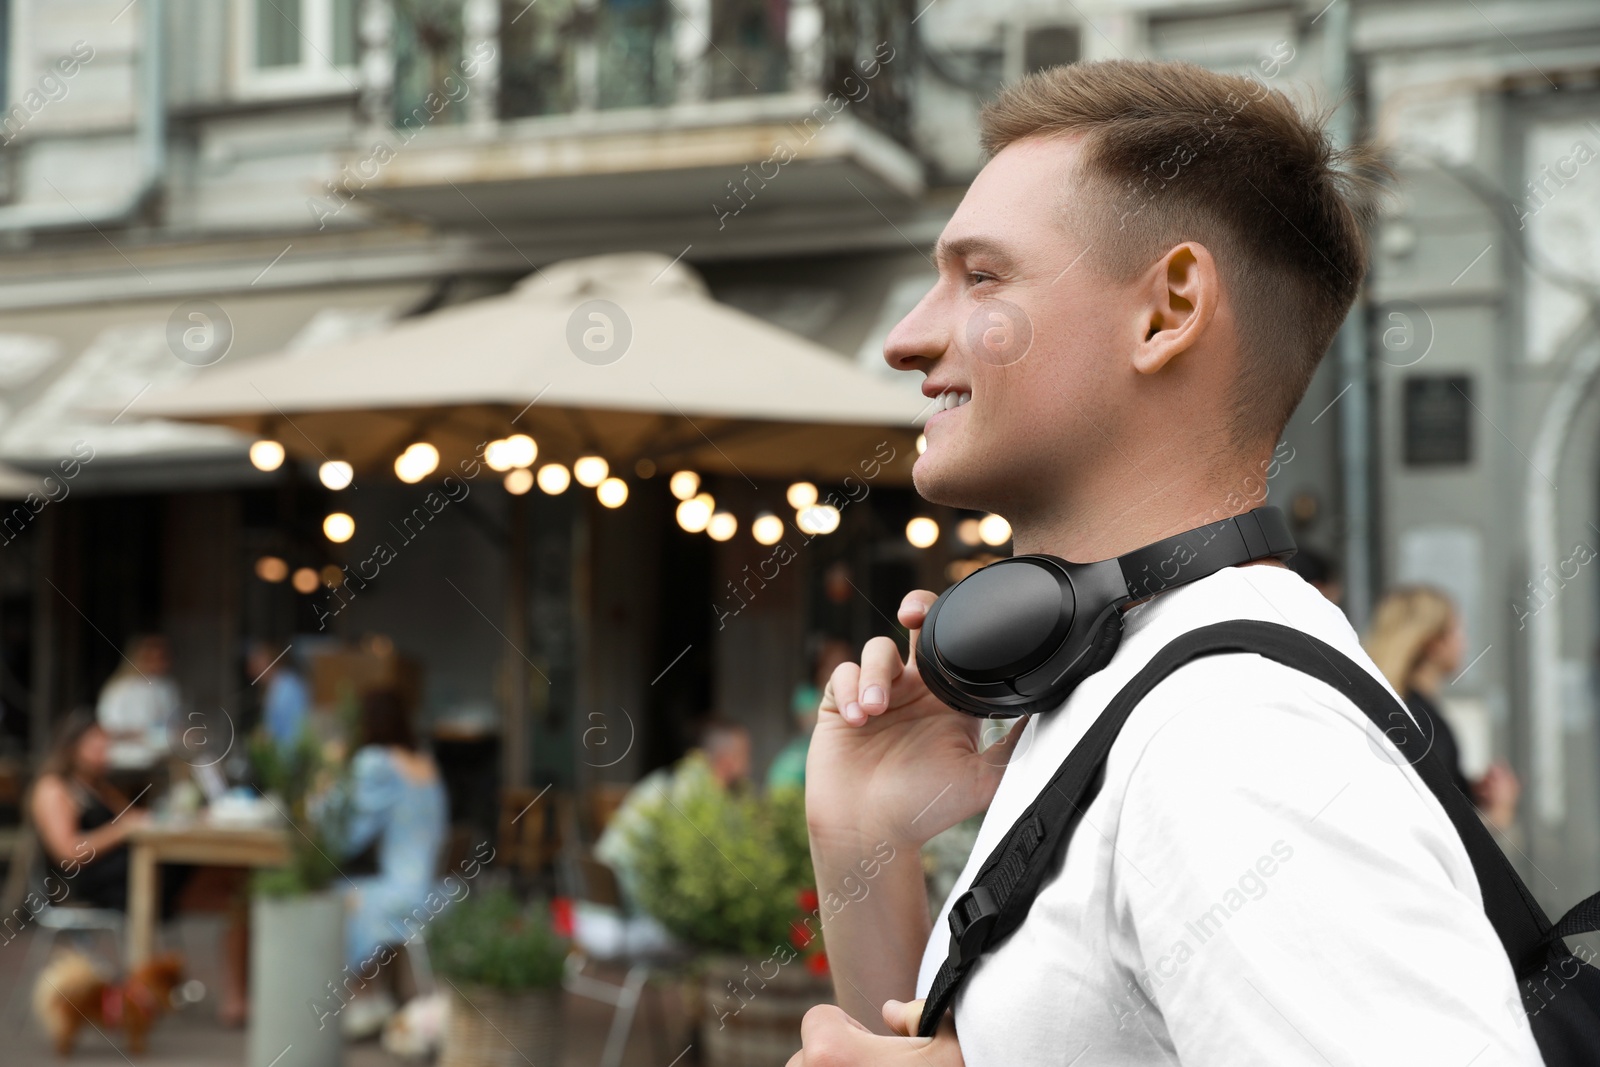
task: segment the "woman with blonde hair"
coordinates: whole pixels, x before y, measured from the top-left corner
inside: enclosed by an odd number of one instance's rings
[[[1474,802],[1486,820],[1500,831],[1512,827],[1521,786],[1513,771],[1502,761],[1495,761],[1477,781],[1469,781],[1461,770],[1460,753],[1453,732],[1438,707],[1440,689],[1461,670],[1467,640],[1461,618],[1450,599],[1437,589],[1421,585],[1396,588],[1382,597],[1362,645],[1401,697],[1462,791]]]

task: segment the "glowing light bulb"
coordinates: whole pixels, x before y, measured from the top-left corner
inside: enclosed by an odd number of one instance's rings
[[[608,508],[618,508],[627,500],[629,490],[626,482],[620,478],[614,477],[608,477],[600,483],[597,489],[597,496],[601,504]]]
[[[347,488],[353,480],[353,468],[350,463],[340,460],[330,460],[321,464],[318,471],[319,479],[324,486],[330,490],[338,491]]]
[[[797,510],[802,510],[815,504],[818,498],[818,492],[816,486],[809,482],[796,482],[789,486],[786,494],[786,498],[790,506]]]
[[[795,522],[803,532],[814,535],[831,533],[838,528],[840,521],[840,512],[835,506],[823,504],[811,506],[799,511]]]
[[[1012,530],[1007,520],[996,514],[988,514],[979,523],[979,535],[984,543],[991,546],[999,546],[1005,544],[1012,537]]]
[[[919,433],[916,439],[916,451],[918,455],[924,454],[927,446],[927,439],[925,433]]]
[[[564,465],[557,463],[551,463],[541,467],[537,474],[537,483],[542,491],[550,495],[558,495],[566,491],[571,481],[571,474]]]
[[[524,495],[534,486],[535,478],[532,472],[524,468],[517,468],[508,472],[503,479],[503,483],[506,490],[513,495]]]
[[[769,512],[763,512],[756,517],[751,525],[751,534],[760,544],[769,546],[775,544],[782,538],[784,531],[784,524],[782,519]]]
[[[676,510],[676,519],[681,528],[690,533],[700,533],[706,529],[712,515],[712,505],[705,494],[680,502]]]
[[[269,583],[276,583],[281,582],[288,576],[289,570],[287,563],[281,557],[271,556],[263,556],[258,559],[255,565],[255,572],[258,578]]]
[[[693,498],[698,492],[701,480],[698,474],[692,471],[682,470],[673,474],[669,482],[669,487],[674,497],[680,500],[687,500]]]
[[[964,545],[975,546],[982,543],[979,519],[969,517],[961,520],[957,527],[957,537]]]
[[[939,527],[937,522],[931,518],[918,516],[910,520],[906,527],[905,534],[908,541],[915,547],[920,549],[929,547],[938,541],[939,534]]]
[[[729,511],[717,511],[709,520],[706,530],[707,534],[714,540],[721,542],[731,539],[737,531],[737,518]]]
[[[514,446],[506,439],[496,439],[489,442],[485,447],[483,456],[485,464],[492,470],[503,473],[513,468]]]
[[[436,447],[426,442],[418,442],[409,446],[394,462],[394,469],[400,480],[408,484],[414,484],[421,481],[437,469],[440,457]]]
[[[335,543],[344,543],[352,538],[355,528],[354,519],[346,513],[340,512],[334,512],[325,517],[323,524],[323,532],[328,539]]]
[[[592,488],[598,486],[609,475],[609,466],[606,460],[598,456],[584,456],[576,460],[573,466],[573,474],[576,481],[583,486]]]
[[[284,461],[286,453],[282,444],[274,440],[262,439],[254,442],[249,448],[249,459],[254,467],[264,472],[270,472],[279,468]]]
[[[530,467],[536,459],[538,452],[536,442],[530,436],[523,434],[515,434],[505,440],[505,452],[513,468]]]
[[[316,570],[309,567],[301,567],[295,571],[291,579],[291,584],[297,592],[308,595],[316,591],[320,584],[320,580]]]

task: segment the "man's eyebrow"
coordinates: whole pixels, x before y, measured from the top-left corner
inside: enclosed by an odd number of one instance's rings
[[[969,258],[980,255],[987,256],[1003,267],[1014,266],[1014,258],[1001,242],[992,238],[980,236],[969,236],[946,241],[941,239],[935,247],[935,261],[942,264],[954,258]]]

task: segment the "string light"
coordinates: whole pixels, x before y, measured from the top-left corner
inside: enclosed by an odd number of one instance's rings
[[[507,439],[496,439],[491,441],[485,446],[484,455],[484,462],[492,470],[502,473],[511,469],[515,466],[513,462],[513,447]]]
[[[961,520],[957,527],[957,537],[965,546],[976,546],[982,542],[979,519],[969,517]]]
[[[550,495],[559,495],[567,490],[571,482],[571,474],[564,465],[557,463],[551,463],[541,467],[537,474],[537,483],[542,491]]]
[[[531,466],[537,458],[538,451],[536,443],[533,438],[525,434],[515,434],[505,440],[505,451],[512,467],[517,468],[523,468]]]
[[[784,524],[782,519],[769,512],[763,512],[754,519],[751,525],[751,531],[752,535],[758,543],[769,546],[775,544],[782,538],[784,531]]]
[[[289,570],[287,563],[281,557],[271,556],[263,556],[256,561],[255,570],[257,577],[266,582],[273,583],[281,582],[288,576]]]
[[[345,512],[334,512],[325,517],[322,528],[325,535],[329,540],[335,543],[344,543],[351,539],[355,530],[355,524],[353,518]]]
[[[347,488],[353,480],[353,468],[350,463],[340,460],[330,460],[321,464],[318,471],[319,479],[324,486],[330,490],[338,491]]]
[[[294,572],[291,581],[293,588],[299,593],[308,595],[316,591],[321,583],[317,571],[309,567],[301,567]]]
[[[982,519],[979,524],[979,534],[983,542],[990,546],[1001,546],[1011,539],[1012,531],[1008,521],[996,514],[989,514]]]
[[[927,447],[927,439],[925,433],[919,433],[916,439],[916,451],[918,455],[924,454]]]
[[[813,483],[801,481],[792,484],[787,488],[786,498],[790,506],[798,511],[810,507],[815,504],[818,498],[818,492],[816,487]]]
[[[940,533],[938,524],[934,519],[919,515],[908,522],[905,531],[906,538],[913,546],[920,549],[927,548],[937,542]]]
[[[709,494],[700,494],[680,503],[676,510],[676,518],[681,528],[690,533],[697,533],[705,531],[713,514],[714,502]]]
[[[525,468],[517,468],[508,472],[503,479],[504,488],[513,495],[524,495],[531,489],[535,481],[534,473]]]
[[[619,508],[627,499],[629,491],[626,482],[620,478],[614,477],[609,477],[600,483],[597,489],[597,496],[601,504],[608,508]]]
[[[687,470],[682,470],[673,474],[669,482],[669,487],[674,497],[681,501],[691,499],[698,493],[701,482],[700,476],[695,472]]]
[[[285,460],[285,450],[281,443],[268,439],[254,441],[249,450],[249,459],[253,466],[263,472],[276,471]]]
[[[832,505],[823,504],[805,508],[799,511],[796,518],[796,525],[805,533],[814,535],[830,533],[837,529],[840,523],[840,511]]]
[[[723,510],[715,513],[711,518],[706,529],[707,534],[714,540],[724,542],[732,538],[737,531],[738,522],[735,516],[730,512]]]
[[[584,456],[575,461],[573,468],[573,476],[578,483],[586,487],[592,488],[597,486],[606,479],[609,473],[609,465],[604,458],[597,456]]]
[[[436,447],[426,442],[418,442],[411,445],[395,460],[394,469],[400,480],[408,484],[414,484],[421,481],[437,469],[440,456]]]

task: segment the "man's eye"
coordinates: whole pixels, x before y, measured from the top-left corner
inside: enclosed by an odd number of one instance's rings
[[[994,280],[994,276],[986,272],[974,271],[967,274],[970,283],[974,284],[978,284],[984,281],[990,281]]]

